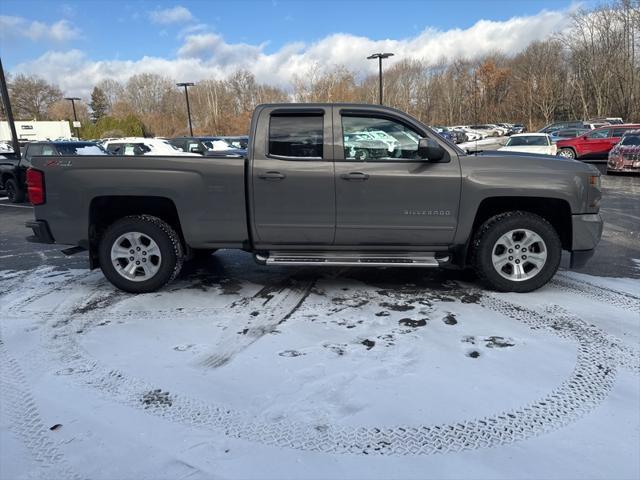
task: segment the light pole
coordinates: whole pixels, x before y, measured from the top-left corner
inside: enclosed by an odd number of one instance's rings
[[[80,137],[79,128],[80,127],[76,126],[78,121],[77,119],[77,115],[75,105],[75,101],[79,101],[82,100],[78,97],[65,97],[65,100],[67,100],[71,101],[73,111],[74,119],[74,127],[76,131],[76,136],[79,141]]]
[[[7,85],[1,60],[0,58],[0,92],[9,127],[12,135],[12,144],[15,158],[19,160],[21,159],[21,154],[20,147],[16,131]]]
[[[378,59],[379,63],[379,102],[381,106],[383,103],[383,91],[382,68],[382,60],[395,55],[392,53],[376,53],[367,57],[367,59]]]
[[[177,83],[176,85],[180,87],[184,87],[188,117],[190,136],[193,137],[192,121],[191,120],[190,106],[188,92],[188,87],[190,86],[194,86],[195,84],[191,82],[183,82],[181,83]]]

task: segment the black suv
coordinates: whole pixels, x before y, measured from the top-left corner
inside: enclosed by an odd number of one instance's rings
[[[14,158],[0,158],[0,190],[4,189],[10,202],[15,203],[22,203],[27,199],[26,172],[31,165],[31,157],[38,156],[83,155],[104,155],[108,154],[101,146],[94,142],[72,141],[45,141],[41,142],[31,142],[27,144],[20,159]]]

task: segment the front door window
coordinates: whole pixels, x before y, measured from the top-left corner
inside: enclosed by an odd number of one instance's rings
[[[418,159],[418,146],[420,135],[413,130],[398,122],[384,118],[370,117],[342,116],[344,155],[346,160],[367,161],[374,161],[405,160]]]

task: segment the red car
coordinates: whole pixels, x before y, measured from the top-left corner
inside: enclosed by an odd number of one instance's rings
[[[616,173],[620,172],[629,173],[636,173],[640,174],[640,130],[633,130],[627,132],[619,143],[610,151],[607,168],[607,173]]]
[[[640,124],[626,124],[624,125],[609,125],[592,130],[585,134],[577,137],[561,140],[556,143],[558,155],[570,158],[606,158],[609,152],[620,140],[626,131],[640,128]]]

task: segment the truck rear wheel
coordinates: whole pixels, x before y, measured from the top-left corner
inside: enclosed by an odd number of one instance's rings
[[[8,198],[11,203],[23,203],[25,200],[25,194],[24,190],[20,189],[17,184],[16,179],[10,178],[5,181],[5,189]]]
[[[499,291],[512,292],[527,292],[535,290],[546,284],[556,272],[559,266],[562,248],[559,236],[551,224],[539,216],[528,212],[514,211],[497,215],[487,220],[478,230],[474,238],[472,248],[472,264],[481,281],[491,288]]]
[[[171,226],[159,218],[147,215],[137,215],[122,218],[107,228],[99,244],[98,252],[101,269],[109,281],[119,289],[132,293],[145,293],[157,290],[175,278],[180,272],[183,261],[183,249],[179,236]]]

